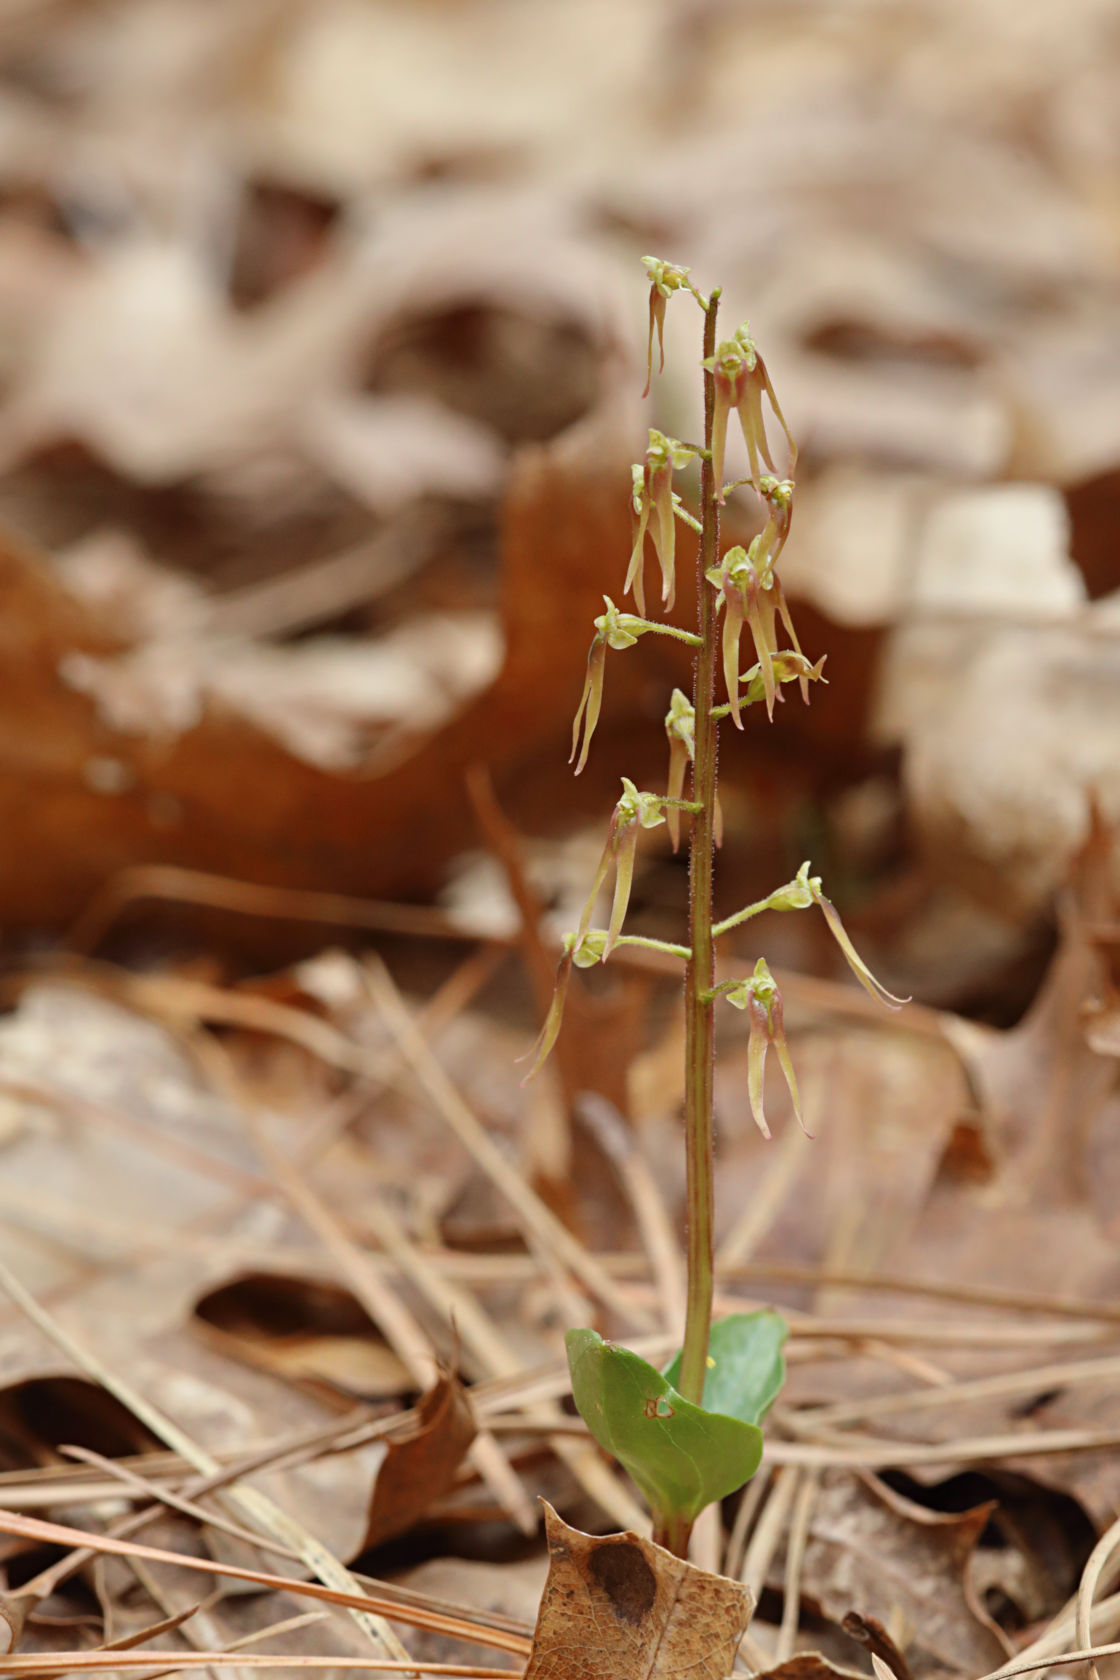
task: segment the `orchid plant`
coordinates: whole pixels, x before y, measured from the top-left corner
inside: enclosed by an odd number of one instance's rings
[[[650,285],[647,395],[652,377],[655,334],[664,368],[663,328],[668,300],[688,292],[703,313],[704,444],[683,442],[651,428],[644,461],[632,467],[633,545],[623,587],[638,611],[623,611],[604,595],[574,724],[571,757],[578,775],[585,766],[601,710],[608,651],[624,652],[646,634],[671,635],[696,650],[692,697],[674,689],[665,722],[669,759],[666,793],[640,791],[628,778],[608,824],[606,841],[578,927],[565,937],[552,1004],[540,1036],[531,1077],[543,1066],[560,1032],[571,969],[606,962],[619,945],[646,946],[678,958],[683,965],[686,1031],[685,1123],[688,1284],[683,1346],[663,1372],[587,1328],[569,1331],[567,1345],[575,1403],[597,1442],[625,1467],[650,1504],[656,1540],[684,1558],[694,1520],[704,1507],[741,1487],[759,1466],[762,1448],[761,1422],[784,1381],[784,1321],[773,1311],[732,1315],[713,1324],[714,1131],[713,1108],[715,1010],[720,999],[745,1013],[749,1024],[748,1093],[753,1117],[765,1138],[764,1070],[772,1046],[803,1130],[800,1094],[784,1027],[782,996],[764,957],[744,976],[716,980],[716,942],[761,913],[819,909],[860,985],[889,1008],[901,1005],[871,974],[807,862],[790,881],[717,923],[713,919],[713,859],[723,831],[717,784],[717,729],[726,718],[742,732],[745,711],[762,705],[770,722],[785,685],[797,681],[804,703],[823,676],[823,657],[813,664],[801,649],[777,568],[791,528],[798,451],[758,348],[745,324],[724,342],[716,339],[720,291],[702,295],[684,267],[646,256]],[[675,851],[689,818],[689,943],[675,944],[624,933],[640,835],[664,823]],[[648,537],[659,565],[663,612],[675,604],[678,521],[697,534],[698,615],[695,630],[647,617],[644,568]],[[764,506],[764,526],[748,547],[720,548],[720,515],[728,493],[749,485]],[[726,437],[732,411],[741,424],[750,472],[742,481],[724,484]],[[690,513],[673,487],[673,474],[697,460],[701,463],[699,509]],[[779,477],[765,423],[763,396],[786,442],[787,476]],[[613,898],[607,927],[592,925],[599,896],[613,871]],[[749,631],[755,663],[742,671],[743,630]],[[716,698],[718,672],[727,698]]]

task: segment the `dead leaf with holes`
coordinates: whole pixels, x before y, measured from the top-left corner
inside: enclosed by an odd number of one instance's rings
[[[596,1538],[566,1525],[544,1501],[550,1565],[525,1680],[635,1680],[721,1680],[728,1674],[753,1609],[752,1595],[742,1584],[702,1571],[631,1531]]]

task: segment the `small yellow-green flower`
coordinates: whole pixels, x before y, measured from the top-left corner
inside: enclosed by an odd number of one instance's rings
[[[589,651],[584,685],[573,724],[572,746],[569,763],[577,759],[575,773],[580,774],[585,767],[592,738],[601,712],[607,647],[618,650],[631,646],[649,627],[642,619],[618,609],[608,596],[603,596],[606,611],[593,620],[596,634]],[[580,742],[582,728],[582,748]]]
[[[767,1053],[771,1043],[777,1053],[795,1114],[802,1129],[809,1137],[802,1114],[799,1091],[785,1033],[781,994],[765,960],[759,958],[751,978],[726,991],[727,1000],[734,1007],[747,1012],[750,1028],[748,1051],[748,1092],[753,1117],[764,1137],[769,1139],[771,1135],[764,1112],[764,1072]]]
[[[723,468],[728,417],[733,409],[738,413],[747,448],[751,480],[756,491],[761,494],[760,456],[772,473],[776,471],[766,435],[762,409],[762,394],[767,394],[773,412],[787,437],[791,473],[798,459],[796,445],[782,413],[765,365],[745,323],[731,339],[721,342],[713,356],[701,364],[713,377],[715,389],[712,441],[712,453],[716,494],[722,502]]]
[[[898,1008],[911,999],[895,997],[877,980],[855,948],[834,906],[821,889],[821,878],[809,875],[811,864],[807,861],[802,864],[794,880],[772,894],[767,902],[767,908],[782,911],[800,910],[815,904],[821,909],[829,929],[840,948],[849,967],[861,985],[873,998],[891,1008]]]
[[[632,507],[635,515],[634,540],[623,592],[632,590],[640,613],[645,614],[644,583],[644,541],[648,527],[652,536],[662,575],[662,599],[666,613],[671,611],[675,601],[675,538],[676,508],[679,501],[672,489],[672,474],[696,458],[693,450],[651,427],[644,466],[636,464],[632,467]]]
[[[652,378],[653,338],[656,329],[660,356],[660,371],[664,370],[664,354],[663,333],[667,300],[675,292],[682,289],[690,291],[704,309],[708,309],[708,300],[698,291],[689,278],[690,270],[649,255],[642,258],[650,281],[649,312],[649,329],[647,355],[647,383],[642,395],[648,395]]]
[[[754,539],[746,551],[739,545],[726,552],[719,566],[708,570],[707,579],[717,588],[724,611],[722,638],[723,671],[732,718],[739,729],[743,727],[740,713],[739,644],[744,623],[750,628],[761,674],[768,715],[772,719],[778,684],[774,659],[780,654],[775,623],[779,616],[796,653],[803,657],[786,599],[772,562],[759,565],[761,536]],[[803,696],[808,699],[808,675],[799,670]]]
[[[615,869],[614,896],[602,961],[609,957],[622,931],[632,885],[639,830],[654,828],[665,821],[664,799],[660,796],[639,791],[629,778],[622,777],[623,793],[613,811],[604,848],[576,935],[576,946],[580,945],[588,933],[597,898],[612,865]]]

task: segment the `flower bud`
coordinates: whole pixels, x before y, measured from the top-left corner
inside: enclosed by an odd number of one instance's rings
[[[674,689],[670,709],[664,720],[670,748],[670,757],[667,784],[667,797],[672,800],[682,799],[687,768],[695,754],[695,712],[692,704],[680,689]],[[665,815],[673,851],[679,848],[681,811],[673,806],[666,806]]]
[[[644,591],[644,541],[649,519],[650,505],[643,466],[636,463],[631,467],[632,479],[631,503],[634,516],[634,535],[629,566],[624,584],[624,594],[632,589],[639,614],[646,615]]]

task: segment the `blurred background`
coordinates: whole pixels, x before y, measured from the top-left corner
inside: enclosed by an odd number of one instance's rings
[[[1115,1394],[1120,1186],[1120,934],[1115,917],[1120,755],[1120,8],[1109,0],[0,0],[0,1292],[16,1277],[103,1360],[99,1369],[0,1299],[0,1505],[57,1514],[136,1494],[59,1455],[72,1442],[173,1475],[126,1388],[131,1382],[224,1463],[297,1431],[382,1423],[456,1366],[486,1419],[509,1407],[501,1452],[464,1462],[474,1423],[403,1514],[369,1508],[378,1465],[344,1452],[261,1473],[269,1494],[344,1560],[512,1557],[542,1492],[588,1526],[644,1520],[574,1436],[547,1446],[531,1403],[565,1393],[561,1331],[588,1318],[624,1336],[676,1327],[682,1201],[680,975],[632,948],[573,984],[552,1070],[522,1090],[523,1057],[548,1005],[561,931],[575,926],[623,775],[650,790],[666,785],[665,711],[688,651],[661,637],[609,656],[602,719],[581,777],[566,762],[595,614],[621,594],[631,544],[630,473],[651,424],[684,439],[700,430],[700,313],[686,295],[669,305],[665,365],[645,403],[648,252],[724,289],[724,328],[749,320],[800,448],[795,519],[780,565],[803,648],[828,680],[723,738],[720,913],[772,892],[808,857],[878,977],[916,1002],[894,1015],[860,993],[818,916],[770,916],[726,941],[735,974],[764,951],[780,981],[813,1144],[805,1143],[774,1080],[771,1146],[752,1122],[744,1019],[724,1011],[718,1078],[720,1282],[793,1309],[791,1383],[774,1417],[779,1513],[746,1501],[729,1542],[709,1523],[702,1555],[767,1592],[758,1640],[791,1655],[802,1542],[815,1640],[851,1674],[850,1608],[918,1632],[917,1680],[984,1674],[1061,1608],[1120,1503]],[[688,881],[661,828],[643,835],[629,930],[680,941]],[[100,1603],[77,1581],[31,1638],[56,1651],[71,1627],[153,1619],[122,1572]],[[895,1417],[868,1435],[864,1397],[1011,1372],[1011,1387]],[[816,1493],[795,1447],[826,1400],[860,1430]],[[452,1571],[426,1589],[533,1621],[544,1568],[538,1547],[516,1602]],[[944,1554],[922,1606],[908,1587],[932,1524]],[[729,504],[724,541],[747,541],[761,522],[749,493]],[[249,1626],[242,1598],[214,1609],[209,1649]],[[848,1501],[875,1505],[860,1590],[846,1572],[862,1532]],[[11,1542],[5,1591],[55,1555]],[[691,536],[680,530],[680,621],[695,609]],[[1084,1343],[1111,1356],[1067,1379],[1051,1362]],[[194,1546],[194,1525],[168,1514],[159,1534]],[[158,1615],[195,1601],[181,1581]],[[778,1550],[792,1508],[801,1541]]]
[[[890,984],[1004,1022],[1024,1006],[1048,951],[1055,899],[1098,806],[1106,817],[1120,801],[1115,514],[1120,492],[1120,18],[1111,2],[735,0],[231,0],[9,0],[0,19],[0,516],[5,530],[0,711],[0,918],[13,934],[63,931],[119,869],[169,863],[266,884],[428,902],[442,892],[499,920],[510,908],[494,876],[462,859],[477,843],[462,767],[481,760],[526,837],[558,842],[613,804],[619,774],[660,774],[664,698],[681,662],[655,654],[612,661],[604,722],[582,783],[570,781],[564,748],[598,596],[620,592],[628,545],[627,473],[650,422],[683,436],[699,429],[699,317],[681,301],[669,311],[667,370],[642,406],[646,251],[690,264],[700,286],[724,285],[728,326],[749,318],[801,447],[796,525],[782,565],[810,657],[827,654],[829,687],[724,754],[729,835],[723,889],[735,903],[811,856],[862,921]],[[640,897],[651,925],[679,912],[683,878],[654,842]],[[536,864],[563,891],[564,848]]]
[[[1054,904],[1098,808],[1105,822],[1120,802],[1115,514],[1120,495],[1120,17],[1110,0],[1051,5],[1008,0],[551,0],[100,0],[8,0],[0,16],[0,518],[4,528],[0,709],[0,920],[14,939],[62,933],[124,868],[171,864],[253,883],[431,905],[512,926],[501,873],[484,862],[462,770],[485,762],[549,903],[577,893],[597,832],[622,775],[663,775],[665,695],[687,666],[655,649],[611,661],[603,726],[578,784],[564,761],[594,611],[621,586],[629,542],[628,471],[651,422],[683,437],[698,430],[698,315],[684,300],[669,310],[666,371],[643,406],[646,251],[690,264],[700,286],[724,285],[728,327],[749,318],[801,447],[796,521],[783,572],[811,658],[827,652],[829,686],[723,755],[729,833],[720,893],[736,904],[813,857],[896,989],[1006,1025],[1028,1001],[1053,942]],[[175,939],[290,952],[309,934],[180,911]],[[683,904],[683,873],[653,835],[636,905],[650,930],[667,930]],[[832,962],[817,946],[789,952],[806,968]],[[754,530],[749,507],[730,516],[731,537]],[[146,907],[147,939],[170,913]]]

